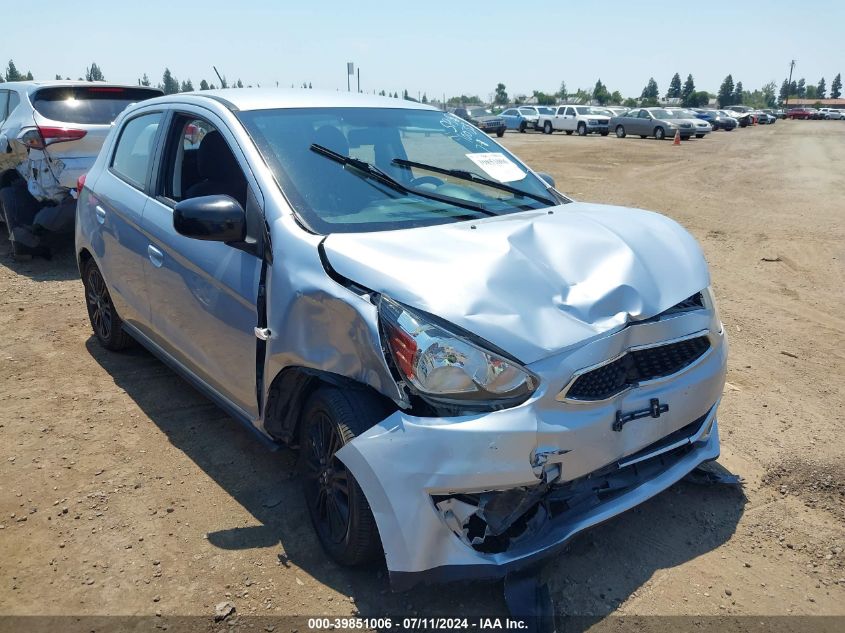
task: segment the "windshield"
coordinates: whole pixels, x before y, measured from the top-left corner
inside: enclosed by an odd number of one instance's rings
[[[540,114],[554,114],[554,108],[550,107],[541,106],[537,108],[538,113]]]
[[[546,207],[547,203],[479,182],[479,177],[540,198],[555,199],[543,182],[528,172],[526,167],[486,135],[456,116],[432,110],[369,108],[309,108],[262,110],[237,113],[239,117],[274,174],[282,190],[305,225],[318,233],[379,231],[453,222]],[[340,164],[313,150],[312,144],[327,148],[338,154],[364,161],[405,186],[443,197],[448,200],[432,199],[385,185],[354,166]],[[456,174],[444,174],[419,166],[401,165],[396,161],[410,161],[444,170],[457,170]],[[449,198],[470,203],[463,205],[448,202]],[[467,180],[467,172],[477,175],[475,181]]]
[[[473,108],[469,110],[469,115],[475,117],[490,116],[494,114],[490,109],[482,108]]]
[[[665,120],[670,119],[674,119],[678,118],[675,113],[675,112],[668,110],[660,108],[655,108],[648,111],[656,118]]]

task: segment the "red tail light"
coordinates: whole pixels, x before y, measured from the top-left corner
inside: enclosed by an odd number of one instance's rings
[[[84,186],[86,179],[87,173],[84,173],[78,177],[77,182],[77,192],[80,194]]]
[[[48,145],[55,143],[78,140],[82,138],[87,134],[86,130],[67,128],[41,126],[35,129],[29,129],[18,138],[27,148],[42,150]]]

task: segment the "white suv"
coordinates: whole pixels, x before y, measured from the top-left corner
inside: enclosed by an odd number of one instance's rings
[[[44,233],[73,229],[77,179],[91,168],[115,118],[130,104],[161,95],[163,91],[153,88],[107,84],[100,82],[77,82],[63,81],[4,83],[0,85],[0,223],[6,223],[15,259],[25,259],[35,255],[49,255],[40,238]]]
[[[612,113],[604,108],[591,106],[571,105],[564,105],[556,107],[553,114],[541,114],[538,123],[539,127],[547,134],[552,134],[555,130],[562,131],[569,135],[577,131],[581,137],[591,133],[599,133],[603,136],[607,136],[609,131],[609,123]]]
[[[845,118],[841,110],[833,108],[819,108],[819,111],[823,119],[841,119]]]

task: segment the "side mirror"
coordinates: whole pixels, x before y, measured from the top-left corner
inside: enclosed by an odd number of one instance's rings
[[[542,172],[537,172],[537,175],[548,185],[552,188],[555,188],[555,182],[553,178],[549,174]]]
[[[225,242],[239,242],[245,240],[246,230],[246,214],[240,204],[232,198],[226,195],[213,195],[187,199],[180,202],[173,209],[173,224],[175,229],[179,234],[195,239]]]

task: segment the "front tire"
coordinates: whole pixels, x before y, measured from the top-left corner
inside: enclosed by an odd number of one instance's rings
[[[507,128],[499,128],[496,132],[496,136],[500,138],[504,136],[506,129]]]
[[[337,451],[387,415],[387,411],[381,402],[366,392],[325,386],[318,389],[309,399],[304,410],[301,427],[301,463],[303,471],[303,489],[311,520],[321,544],[332,559],[345,566],[362,565],[375,559],[382,551],[378,530],[368,502],[354,476],[336,456]]]
[[[545,121],[543,127],[543,131],[545,134],[549,134],[549,135],[553,133],[553,129],[552,125],[550,121]]]
[[[586,136],[587,134],[587,128],[585,123],[582,122],[578,124],[577,129],[579,136]]]
[[[654,137],[658,140],[663,140],[665,137],[665,131],[663,127],[658,126],[654,131]]]
[[[626,136],[626,132],[623,125],[618,125],[615,130],[616,136],[619,138],[625,138]]]
[[[96,264],[93,259],[89,259],[83,267],[83,282],[89,319],[94,333],[99,343],[105,348],[112,351],[119,351],[131,346],[134,341],[122,328],[122,322],[113,304],[106,284]]]
[[[519,124],[519,126],[518,131],[521,133],[525,133],[527,128],[527,123],[524,121]]]

